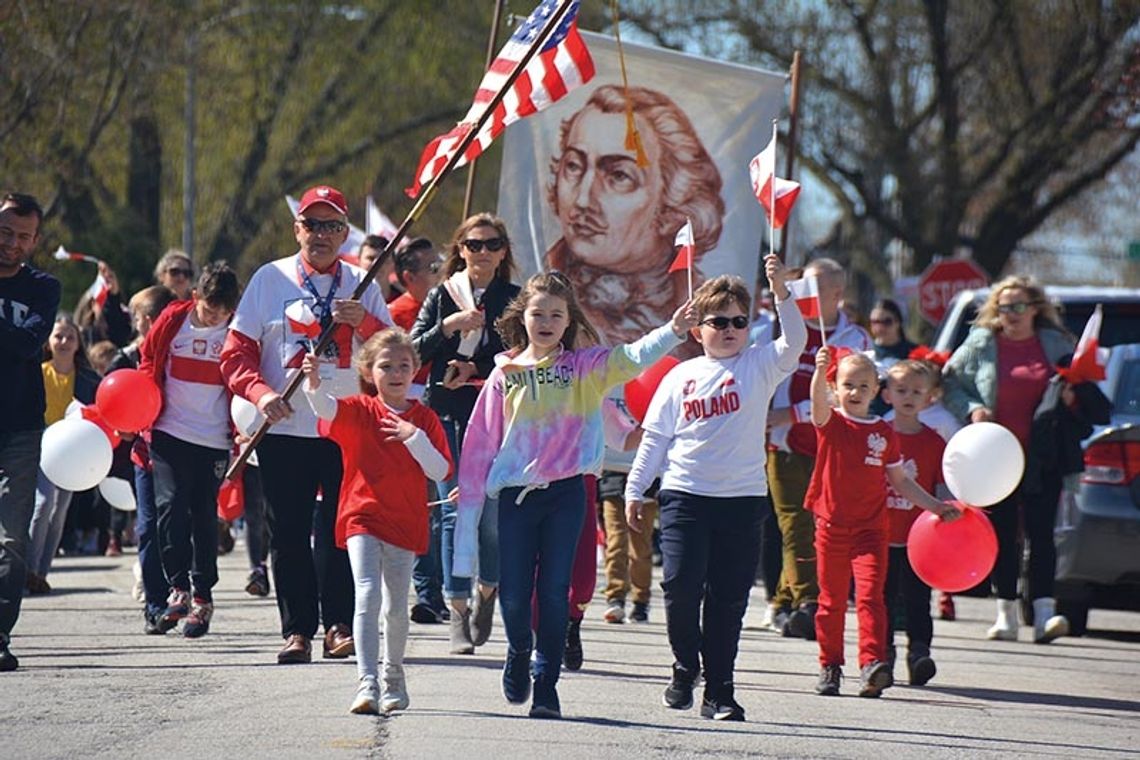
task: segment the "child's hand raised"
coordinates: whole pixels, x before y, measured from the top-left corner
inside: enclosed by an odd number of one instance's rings
[[[408,421],[400,417],[392,415],[384,418],[379,425],[381,431],[389,435],[384,439],[389,442],[394,441],[405,442],[413,436],[418,428]]]
[[[822,373],[826,373],[827,368],[831,360],[831,348],[824,346],[817,351],[816,358],[816,370]]]
[[[671,325],[673,332],[678,338],[685,339],[690,329],[696,327],[698,323],[698,318],[691,298],[677,308],[673,315]]]
[[[765,270],[765,274],[769,282],[772,292],[782,301],[789,297],[790,293],[785,284],[787,279],[788,271],[782,260],[775,253],[770,253],[764,258]]]
[[[316,355],[310,352],[305,355],[302,361],[301,367],[302,371],[306,376],[307,386],[310,390],[314,390],[318,389],[321,383],[321,379],[319,375],[319,367],[320,361]]]

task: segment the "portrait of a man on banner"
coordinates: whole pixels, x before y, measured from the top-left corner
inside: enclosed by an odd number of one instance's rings
[[[751,193],[747,168],[749,159],[770,135],[771,122],[782,104],[784,76],[635,45],[624,45],[629,88],[622,87],[616,46],[610,38],[583,32],[598,71],[594,79],[553,108],[506,130],[498,210],[512,230],[524,275],[546,269],[560,269],[572,279],[586,313],[608,343],[631,341],[666,321],[687,294],[687,271],[670,271],[676,234],[688,221],[692,224],[694,280],[729,272],[754,280],[765,221]],[[631,111],[641,150],[630,147],[627,113]]]

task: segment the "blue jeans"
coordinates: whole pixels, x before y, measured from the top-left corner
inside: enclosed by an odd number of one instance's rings
[[[46,577],[49,572],[63,535],[72,498],[73,492],[58,487],[40,470],[37,477],[35,507],[29,529],[29,541],[27,551],[28,571]]]
[[[0,432],[0,496],[0,638],[6,639],[11,632],[18,618],[23,597],[28,567],[26,554],[31,520],[35,502],[36,482],[41,445],[42,430],[14,432]]]
[[[485,499],[478,528],[478,582],[491,588],[500,584],[500,546],[498,508],[498,499]],[[471,578],[452,575],[452,561],[454,554],[454,537],[457,509],[455,505],[449,503],[441,506],[441,543],[443,559],[443,594],[446,599],[465,599],[471,596],[472,588]]]
[[[134,469],[137,511],[136,522],[136,535],[147,611],[154,615],[161,613],[166,608],[168,588],[162,566],[160,548],[158,541],[157,510],[155,503],[153,472],[136,465]]]
[[[528,492],[520,505],[515,503],[524,489],[516,488],[505,489],[499,494],[500,579],[499,600],[508,642],[508,658],[535,648],[536,654],[532,668],[533,674],[551,683],[557,682],[560,671],[569,615],[569,589],[572,567],[584,518],[585,490],[582,476],[574,476]],[[537,642],[531,629],[532,595],[536,598],[538,610]]]
[[[428,547],[424,553],[416,556],[413,566],[412,580],[416,593],[416,604],[423,604],[440,611],[444,605],[442,593],[443,572],[441,562],[441,507],[437,505],[429,508],[429,536]],[[427,491],[429,501],[446,498],[446,494],[439,495],[437,485],[429,481]]]

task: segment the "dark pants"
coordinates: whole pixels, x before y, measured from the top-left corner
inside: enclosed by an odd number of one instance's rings
[[[664,489],[659,494],[663,575],[662,583],[668,636],[676,664],[695,676],[703,662],[706,683],[714,688],[732,681],[741,628],[758,562],[761,518],[769,509],[767,496],[727,498],[705,497]]]
[[[228,460],[228,450],[209,448],[184,441],[160,431],[154,431],[150,451],[153,468],[155,501],[159,542],[163,569],[168,587],[184,591],[192,590],[195,597],[212,602],[212,588],[218,581],[217,560],[218,543],[217,524],[217,495]]]
[[[7,638],[17,622],[24,592],[28,568],[26,555],[30,526],[35,504],[36,485],[39,465],[42,431],[0,432],[0,497],[0,637]]]
[[[569,615],[569,589],[572,566],[582,528],[585,505],[585,491],[582,475],[551,483],[547,488],[529,491],[520,506],[516,501],[523,489],[515,488],[505,489],[499,494],[498,528],[500,543],[499,601],[508,642],[508,658],[535,648],[535,656],[532,668],[535,677],[554,683],[559,677]],[[537,640],[532,632],[532,596],[536,597],[538,612]]]
[[[319,621],[327,629],[336,624],[352,625],[354,609],[354,589],[347,551],[335,547],[334,534],[337,505],[342,476],[341,451],[335,443],[326,439],[276,435],[264,436],[257,450],[261,472],[270,542],[270,553],[283,637],[298,634],[315,637]],[[323,493],[320,503],[315,506],[318,489]]]
[[[908,652],[912,656],[929,654],[933,631],[933,625],[930,611],[931,599],[931,589],[913,572],[905,547],[889,547],[888,567],[885,588],[887,611],[887,655],[893,659],[894,649],[894,623],[900,604],[905,613]]]
[[[413,582],[418,604],[424,604],[436,610],[441,610],[445,607],[442,592],[441,533],[441,507],[437,505],[429,508],[429,540],[427,550],[422,554],[416,556],[413,567]],[[446,498],[447,494],[440,494],[435,483],[429,482],[427,488],[427,501],[435,501],[439,499]]]
[[[1028,563],[1028,599],[1054,597],[1054,580],[1056,568],[1056,550],[1054,540],[1054,531],[1058,501],[1061,489],[1061,477],[1054,473],[1047,473],[1037,493],[1026,493],[1024,481],[1013,495],[986,511],[997,535],[998,555],[991,577],[998,598],[1008,600],[1016,599],[1022,554],[1022,537],[1029,542]]]
[[[265,515],[265,506],[260,469],[256,466],[246,466],[242,473],[243,495],[243,519],[245,523],[245,538],[247,546],[247,552],[251,569],[264,565],[268,555],[268,536]]]
[[[761,520],[759,574],[763,581],[767,600],[772,604],[776,599],[783,566],[783,540],[778,521],[771,500],[765,500],[764,514]]]
[[[162,566],[160,546],[158,536],[158,517],[155,502],[154,481],[152,472],[136,465],[135,470],[136,502],[137,506],[136,533],[146,607],[151,614],[161,613],[166,605],[168,587]]]

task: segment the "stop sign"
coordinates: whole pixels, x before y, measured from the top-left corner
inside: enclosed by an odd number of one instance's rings
[[[949,259],[932,263],[922,274],[918,288],[919,310],[923,317],[933,324],[939,324],[954,296],[962,290],[984,287],[989,284],[989,278],[985,271],[970,259]]]

